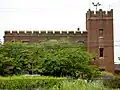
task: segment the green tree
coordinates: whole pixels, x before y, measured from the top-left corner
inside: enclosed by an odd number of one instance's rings
[[[59,76],[70,76],[76,78],[81,78],[90,80],[100,75],[100,73],[99,69],[92,65],[91,62],[93,55],[87,52],[86,47],[85,49],[84,45],[72,42],[68,41],[70,40],[60,39],[62,40],[54,40],[44,41],[40,43],[32,44],[24,44],[20,42],[9,42],[2,45],[0,49],[0,72],[4,72],[0,74],[2,75],[11,74],[11,75],[16,74],[25,74],[23,73],[28,72],[31,74],[37,73],[42,75]],[[9,73],[6,73],[7,72]]]
[[[49,40],[51,41],[43,42],[42,42],[41,46],[44,46],[42,47],[45,52],[46,52],[43,58],[42,67],[41,71],[43,75],[47,75],[62,76],[71,76],[77,78],[79,77],[90,80],[94,78],[99,76],[100,74],[100,73],[99,69],[92,65],[91,66],[91,61],[93,57],[93,55],[87,52],[85,47],[81,44],[74,43],[66,41],[63,42],[55,40]]]

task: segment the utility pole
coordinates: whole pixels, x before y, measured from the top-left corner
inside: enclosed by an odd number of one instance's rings
[[[97,11],[97,7],[102,5],[99,3],[99,2],[95,4],[93,1],[92,4],[96,7],[96,11]]]

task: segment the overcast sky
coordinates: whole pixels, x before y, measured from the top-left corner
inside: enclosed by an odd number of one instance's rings
[[[95,10],[95,9],[90,2],[99,2],[103,5],[97,8],[101,8],[105,10],[110,10],[110,8],[113,8],[114,10],[114,31],[115,49],[115,62],[118,62],[118,56],[120,56],[120,38],[119,36],[120,32],[119,28],[120,30],[120,0],[0,0],[0,39],[4,40],[3,39],[4,31],[7,30],[60,30],[77,30],[78,26],[81,30],[85,30],[85,15],[86,11],[90,8],[93,10]]]

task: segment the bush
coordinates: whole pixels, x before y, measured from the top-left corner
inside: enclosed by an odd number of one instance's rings
[[[111,78],[115,76],[111,73],[106,71],[102,71],[101,74],[101,76],[104,76],[102,77],[106,76],[111,77]]]
[[[61,83],[56,85],[50,89],[48,90],[104,90],[104,87],[103,86],[99,84],[94,84],[96,83],[92,84],[94,83],[87,83],[82,80],[69,80],[71,81],[67,80],[66,81],[62,81]]]
[[[103,80],[103,85],[108,88],[120,88],[120,77],[116,76],[116,77],[111,78],[113,79],[107,79]]]
[[[10,77],[0,77],[0,90],[38,90],[36,89],[41,90],[104,90],[104,88],[101,84],[95,83],[87,83],[84,81],[80,79],[80,80],[67,79],[61,78],[52,77],[38,76],[14,76]]]
[[[20,89],[25,90],[32,90],[36,88],[45,88],[42,90],[52,88],[53,86],[59,83],[65,79],[61,78],[49,77],[31,76],[33,77],[29,76],[21,76],[17,77],[16,76],[12,77],[1,77],[0,80],[0,89],[5,89],[14,90],[18,89],[22,90]]]

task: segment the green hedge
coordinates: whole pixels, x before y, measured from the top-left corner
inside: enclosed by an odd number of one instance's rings
[[[14,76],[10,77],[0,77],[0,90],[104,90],[104,88],[101,84],[95,83],[86,83],[85,81],[81,80],[68,79],[62,78],[53,77],[37,76]]]
[[[60,78],[48,77],[43,77],[31,76],[33,77],[29,76],[24,77],[26,76],[24,76],[20,77],[22,76],[18,77],[8,77],[4,78],[6,77],[1,77],[0,80],[0,90],[3,89],[14,90],[18,89],[23,90],[32,90],[36,88],[42,88],[47,89],[51,88],[55,85],[59,83],[64,80],[64,78]]]

